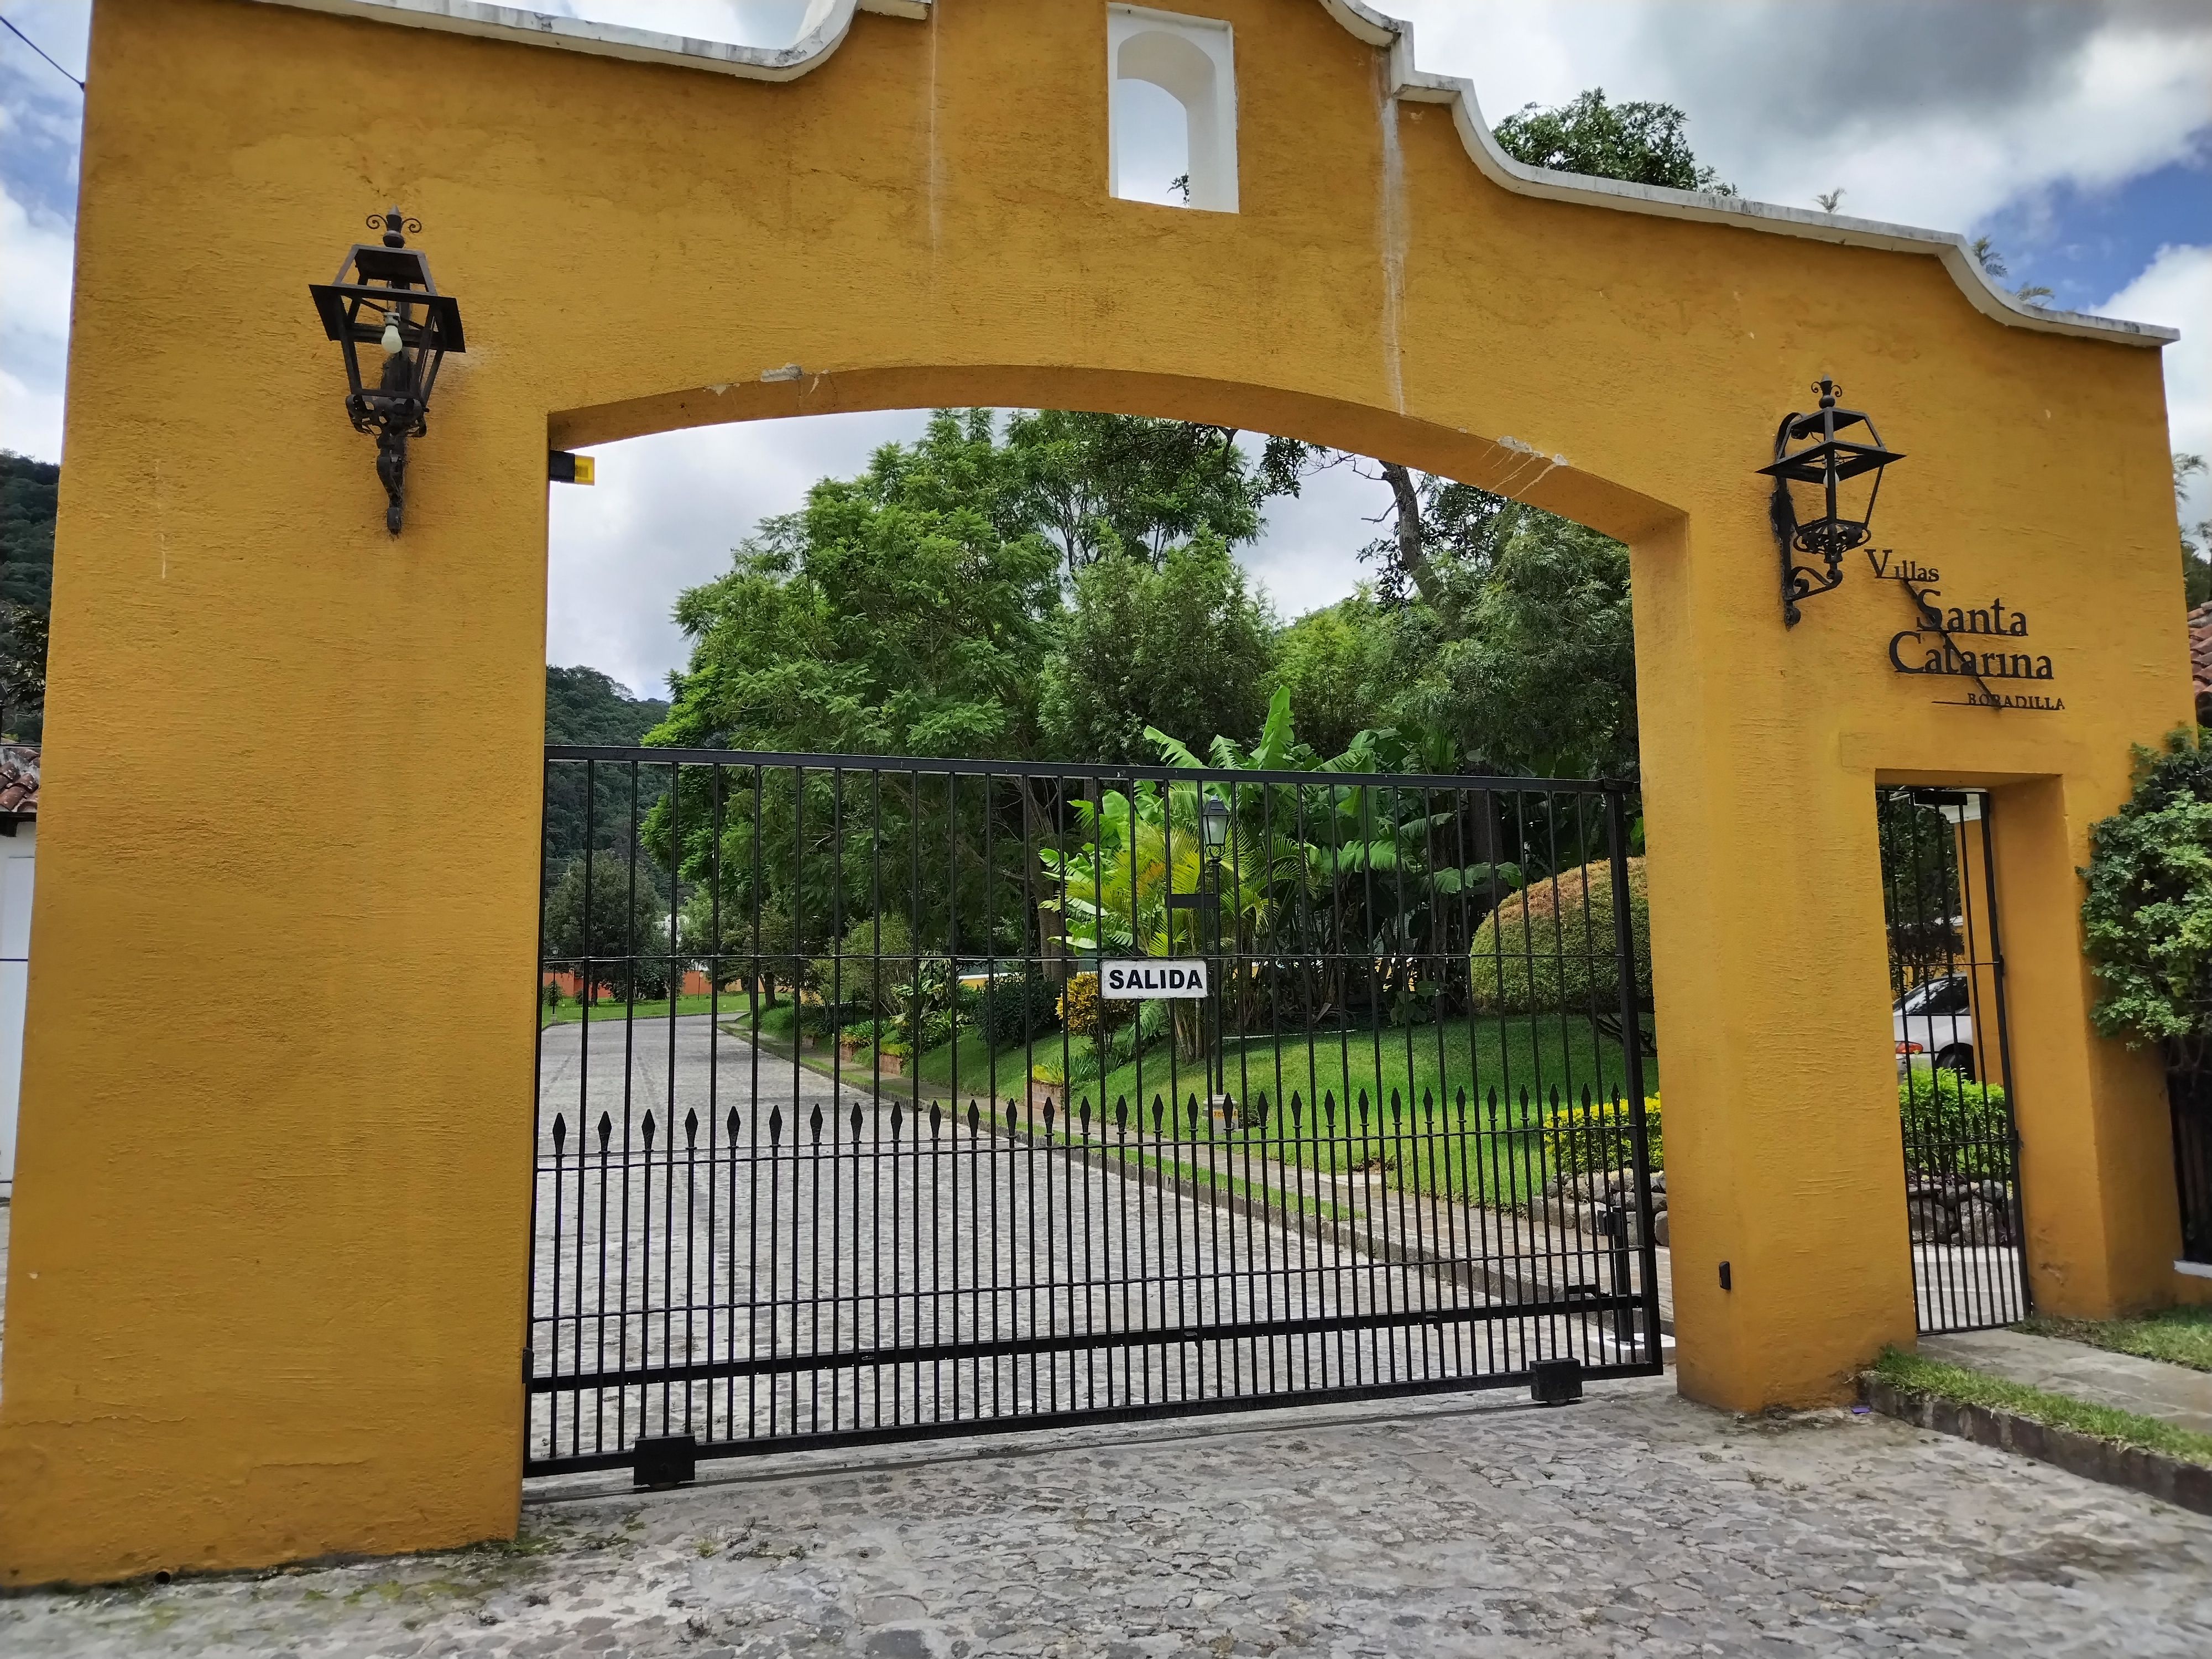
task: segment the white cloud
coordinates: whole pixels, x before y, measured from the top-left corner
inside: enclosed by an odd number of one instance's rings
[[[594,448],[599,483],[590,488],[556,486],[551,499],[549,540],[548,660],[557,665],[589,664],[646,695],[664,696],[665,675],[689,654],[670,614],[678,592],[726,572],[732,550],[750,534],[759,519],[794,510],[817,478],[858,474],[878,445],[917,436],[927,417],[911,411],[770,420],[659,434]]]
[[[2212,246],[2171,246],[2162,248],[2147,270],[2100,308],[2110,314],[2179,327],[2182,338],[2163,349],[2172,447],[2212,458]],[[2199,479],[2188,508],[2191,520],[2212,516],[2212,486]]]
[[[1691,112],[1690,137],[1699,155],[1753,198],[1807,207],[1816,191],[1844,185],[1848,213],[1942,228],[1966,228],[2006,204],[2063,182],[2106,185],[2185,157],[2212,118],[2212,6],[2163,0],[1929,5],[1920,0],[1866,0],[1846,8],[1758,0],[1722,5],[1671,0],[1385,0],[1384,8],[1413,21],[1421,65],[1471,79],[1493,122],[1530,101],[1555,105],[1595,84],[1615,98],[1672,101]]]
[[[73,244],[71,227],[51,216],[29,211],[10,193],[0,187],[0,447],[45,457],[60,455],[62,389],[66,356]]]

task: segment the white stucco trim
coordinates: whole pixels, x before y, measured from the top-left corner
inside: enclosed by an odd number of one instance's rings
[[[797,79],[825,61],[842,41],[858,9],[914,20],[927,19],[933,0],[811,0],[795,42],[786,47],[744,46],[551,15],[476,0],[261,0],[296,9],[521,44],[548,46],[635,61],[720,72],[744,78],[781,82]]]
[[[1400,99],[1449,106],[1464,146],[1477,167],[1501,188],[1534,198],[1938,258],[1971,304],[2006,327],[2155,349],[2180,337],[2178,329],[2033,307],[2018,301],[1983,271],[1963,234],[1530,167],[1511,158],[1496,143],[1472,82],[1416,70],[1412,24],[1389,17],[1359,0],[1318,0],[1336,21],[1364,43],[1389,50],[1392,93]],[[264,3],[773,81],[796,80],[825,60],[843,40],[856,9],[922,21],[933,0],[811,0],[797,42],[782,48],[749,47],[674,36],[468,0],[259,0]]]

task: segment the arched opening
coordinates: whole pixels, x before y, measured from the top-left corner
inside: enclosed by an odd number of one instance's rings
[[[1111,193],[1117,198],[1224,212],[1238,210],[1237,116],[1232,31],[1227,24],[1204,19],[1180,17],[1136,7],[1114,6],[1109,12]]]
[[[996,510],[942,513],[946,482],[996,477],[988,424],[935,434],[928,477],[909,492],[884,454],[745,554],[723,592],[684,601],[702,645],[652,745],[549,748],[542,883],[530,1472],[635,1466],[642,1479],[683,1479],[696,1456],[1224,1407],[1249,1396],[1221,1367],[1265,1366],[1276,1401],[1529,1383],[1547,1366],[1618,1376],[1659,1368],[1667,1228],[1644,1129],[1658,1075],[1650,1028],[1639,815],[1632,789],[1594,778],[1501,780],[1373,731],[1313,750],[1286,684],[1226,726],[1168,732],[1153,753],[1082,750],[940,732],[1022,678],[976,676],[975,658],[1021,630],[1023,592],[1079,628],[1088,573],[1144,564],[1121,543],[1079,571],[1073,545],[1021,553]],[[1503,493],[1544,487],[1561,465],[1384,412],[1240,385],[1005,368],[787,377],[561,416],[557,447],[738,420],[917,407],[1080,410],[1251,428],[1476,471]],[[1173,641],[1151,663],[1228,665],[1194,583],[1159,605],[1138,576],[1097,614]],[[1043,1321],[974,1322],[975,1261],[1004,1261],[988,1295],[1066,1304]],[[1041,672],[1040,730],[1056,693],[1097,696],[1141,676],[1068,672],[1073,652]],[[1344,1285],[1380,1273],[1419,1316],[1353,1307]],[[818,667],[857,728],[783,698]],[[1537,1255],[1577,1261],[1574,1314],[1563,1322]],[[1458,1252],[1479,1291],[1437,1291],[1417,1264]],[[1171,1325],[1126,1310],[1164,1306],[1167,1259],[1197,1298]],[[747,1322],[707,1266],[735,1260],[748,1276]],[[634,1364],[599,1364],[599,1334],[642,1330]],[[792,664],[775,654],[793,600],[808,618]],[[611,1214],[638,1249],[606,1267]],[[1594,494],[1583,505],[1620,523],[1632,503]],[[831,658],[821,642],[848,616],[856,643]],[[800,1254],[835,1263],[829,1280],[798,1277]],[[674,1319],[673,1281],[709,1317]]]

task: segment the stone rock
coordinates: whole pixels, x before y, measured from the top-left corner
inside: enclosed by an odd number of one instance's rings
[[[1955,1214],[1941,1193],[1925,1191],[1909,1196],[1906,1207],[1911,1237],[1915,1243],[1948,1243],[1953,1238],[1958,1224]]]
[[[1656,1245],[1664,1248],[1670,1246],[1670,1231],[1668,1212],[1661,1209],[1655,1217],[1653,1226],[1653,1239]]]
[[[1956,1241],[1964,1245],[2000,1245],[2011,1243],[2009,1220],[2006,1209],[1982,1196],[1962,1199],[1956,1212]]]

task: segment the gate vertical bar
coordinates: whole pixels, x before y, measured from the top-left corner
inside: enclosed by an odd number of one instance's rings
[[[1661,1331],[1648,1126],[1642,1060],[1641,1022],[1637,972],[1638,960],[1633,933],[1632,896],[1627,863],[1628,830],[1626,790],[1608,787],[1607,797],[1620,1009],[1624,1073],[1626,1080],[1637,1208],[1643,1325],[1640,1349],[1653,1361],[1661,1358]]]

